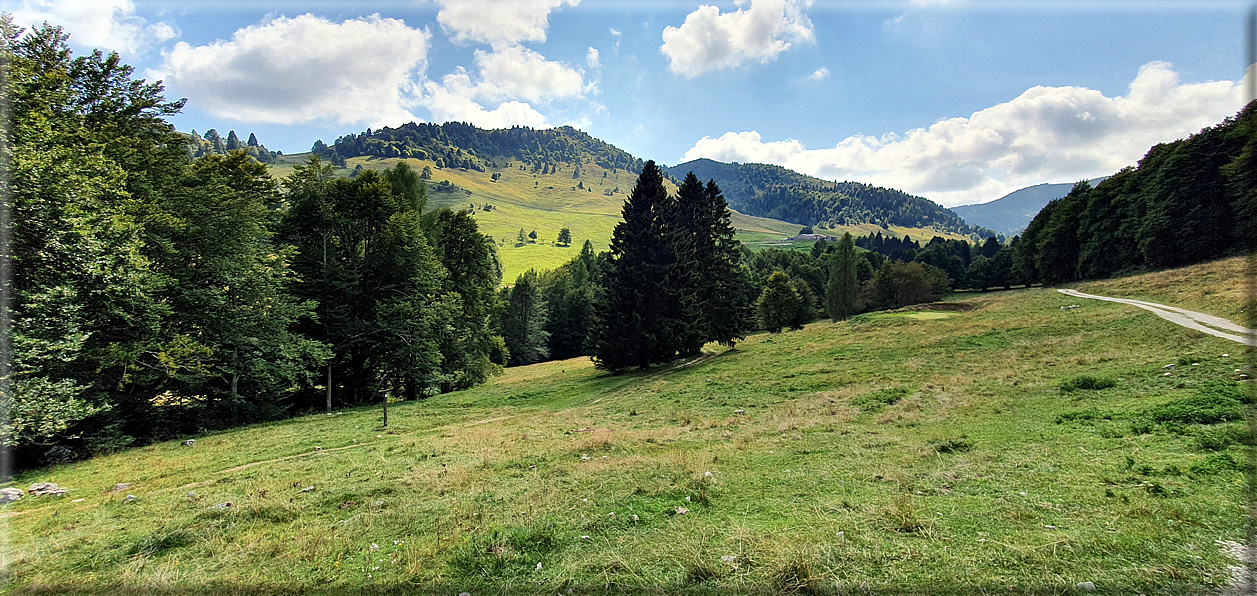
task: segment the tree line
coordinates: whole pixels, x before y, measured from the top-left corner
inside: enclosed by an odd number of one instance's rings
[[[114,450],[129,445],[295,413],[452,391],[481,382],[507,360],[505,346],[492,328],[501,273],[493,244],[467,213],[425,209],[426,191],[419,174],[402,164],[384,172],[365,171],[353,178],[336,178],[330,165],[316,156],[281,182],[244,149],[191,158],[187,139],[167,122],[185,103],[164,99],[162,85],[136,80],[115,53],[72,56],[61,28],[46,26],[24,33],[5,15],[0,21],[3,95],[13,116],[0,133],[0,167],[11,173],[2,189],[11,206],[12,353],[10,374],[0,376],[0,404],[9,415],[0,435],[22,465]]]
[[[535,172],[549,173],[560,163],[580,164],[586,162],[595,163],[612,172],[622,169],[631,172],[640,172],[643,162],[624,151],[569,126],[540,130],[517,125],[507,129],[483,130],[466,123],[453,122],[444,124],[422,123],[408,123],[398,127],[388,127],[342,136],[329,146],[319,140],[311,151],[337,163],[354,156],[365,156],[428,159],[438,166],[483,171],[499,157],[518,160]]]
[[[728,164],[706,159],[701,159],[669,169],[676,173],[692,169],[701,177],[714,179],[725,189],[730,205],[742,213],[812,226],[833,227],[864,223],[925,228],[983,238],[996,234],[988,229],[968,225],[953,212],[925,198],[913,196],[898,190],[853,182],[834,182],[817,179],[775,165],[761,164]]]
[[[1176,267],[1252,250],[1257,233],[1257,103],[1249,103],[1238,114],[1183,140],[1153,146],[1135,167],[1128,167],[1093,187],[1085,181],[1076,184],[1066,196],[1046,205],[1019,236],[1013,264],[1024,280],[1049,284],[1091,278],[1101,278],[1138,270]]]
[[[261,144],[254,133],[249,134],[247,141],[241,141],[234,130],[229,130],[227,137],[223,138],[216,130],[211,128],[202,136],[195,129],[188,133],[187,148],[190,157],[194,159],[202,156],[217,154],[224,155],[232,151],[243,150],[251,157],[263,163],[275,163],[278,157],[284,154],[279,151],[271,151]]]

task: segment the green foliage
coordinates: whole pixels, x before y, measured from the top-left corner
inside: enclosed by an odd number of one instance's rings
[[[1217,258],[1249,244],[1257,212],[1251,208],[1257,180],[1244,165],[1252,162],[1257,104],[1249,104],[1234,117],[1182,140],[1152,147],[1136,168],[1126,168],[1093,188],[1081,181],[1066,196],[1045,206],[1022,234],[1014,252],[1013,267],[1024,281],[1049,283],[1110,276],[1129,269],[1172,267]]]
[[[1194,395],[1174,400],[1147,410],[1145,416],[1158,423],[1205,424],[1205,425],[1244,420],[1248,410],[1247,404],[1248,399],[1237,383],[1215,383],[1200,389]]]
[[[834,321],[845,320],[855,312],[856,300],[859,288],[859,282],[857,274],[857,258],[854,241],[848,232],[840,241],[831,264],[825,292],[827,314]]]
[[[557,236],[556,243],[557,244],[565,246],[569,246],[571,244],[572,240],[570,229],[566,227],[561,228]]]
[[[1116,386],[1116,381],[1110,378],[1091,376],[1093,375],[1081,375],[1062,381],[1059,385],[1060,390],[1067,393],[1082,390],[1099,390],[1111,388]]]
[[[545,360],[549,355],[548,345],[549,333],[546,329],[547,309],[541,294],[539,276],[535,271],[530,270],[517,278],[510,292],[503,317],[502,332],[509,353],[511,365],[529,364]]]
[[[784,272],[777,271],[770,276],[756,303],[756,307],[759,317],[761,326],[772,333],[780,333],[783,327],[792,327],[804,308],[803,298],[799,294],[797,287]]]
[[[692,171],[701,179],[712,179],[726,192],[731,207],[742,213],[807,225],[805,233],[810,233],[813,225],[833,227],[866,223],[886,224],[907,227],[922,227],[963,234],[981,231],[966,225],[955,213],[924,198],[909,195],[900,191],[853,182],[831,182],[800,174],[779,166],[762,164],[728,164],[706,159],[699,159],[670,168],[669,173],[678,177],[684,172]]]

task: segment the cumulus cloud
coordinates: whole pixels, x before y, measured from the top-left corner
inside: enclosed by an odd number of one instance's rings
[[[165,42],[178,36],[177,30],[170,24],[163,22],[148,24],[145,19],[137,15],[133,0],[25,0],[11,13],[18,26],[35,27],[46,21],[52,24],[63,26],[71,35],[71,44],[85,48],[98,48],[133,55],[141,53],[151,45]]]
[[[830,75],[830,71],[824,67],[820,67],[812,73],[809,77],[813,80],[819,81],[827,79]]]
[[[515,125],[542,127],[546,125],[544,116],[527,104],[513,100],[502,103],[492,110],[487,109],[475,100],[479,92],[478,86],[473,83],[469,74],[461,67],[454,72],[442,78],[441,82],[430,81],[424,84],[425,92],[423,103],[429,110],[434,122],[467,122],[483,128],[505,128]]]
[[[811,0],[752,0],[749,9],[740,8],[734,12],[722,14],[717,6],[703,5],[688,15],[680,27],[667,26],[662,34],[663,42],[661,52],[669,58],[669,69],[673,72],[688,77],[694,77],[710,71],[741,66],[753,62],[767,63],[775,59],[778,54],[790,48],[793,43],[814,41],[812,24],[804,12],[811,4]]]
[[[430,35],[427,31],[408,27],[403,21],[377,15],[337,23],[308,14],[292,18],[281,17],[236,31],[231,40],[196,46],[181,42],[164,54],[164,62],[158,75],[170,82],[196,106],[218,117],[250,122],[293,124],[322,120],[345,124],[394,125],[415,119],[409,110],[417,99],[419,88],[415,80],[425,69]]]
[[[550,61],[537,52],[515,45],[499,47],[490,52],[479,50],[475,51],[474,60],[483,80],[476,89],[476,95],[492,100],[516,98],[532,102],[547,102],[557,98],[576,97],[581,96],[585,89],[583,73],[558,62]]]
[[[596,69],[600,68],[600,59],[598,49],[591,47],[589,47],[586,54],[586,64],[591,69]]]
[[[563,5],[576,6],[580,0],[436,0],[441,7],[436,19],[455,41],[473,41],[493,44],[532,41],[544,42],[547,34],[549,13]]]
[[[827,179],[852,180],[905,190],[948,206],[990,201],[1025,186],[1046,182],[1069,182],[1109,174],[1138,161],[1152,145],[1185,137],[1236,113],[1244,104],[1244,81],[1182,83],[1169,63],[1152,62],[1142,66],[1124,96],[1107,97],[1095,90],[1079,87],[1033,87],[1011,101],[978,111],[967,117],[951,118],[901,134],[889,133],[879,137],[860,135],[848,137],[830,148],[809,149],[797,140],[765,141],[757,131],[729,132],[717,138],[703,137],[684,155],[684,161],[704,157],[725,161],[772,163]]]

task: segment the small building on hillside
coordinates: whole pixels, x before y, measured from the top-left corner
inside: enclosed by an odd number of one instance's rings
[[[796,236],[787,238],[783,238],[783,240],[793,242],[816,241],[831,241],[835,242],[839,240],[835,237],[812,233],[814,234],[800,234]]]

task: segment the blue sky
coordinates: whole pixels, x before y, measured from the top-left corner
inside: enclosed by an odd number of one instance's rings
[[[173,121],[180,130],[255,132],[264,145],[290,153],[306,151],[315,140],[411,121],[468,121],[481,127],[573,125],[639,156],[671,165],[701,156],[730,161],[775,163],[827,179],[860,181],[906,190],[949,206],[989,201],[1023,186],[1101,176],[1136,162],[1152,144],[1178,139],[1237,112],[1244,102],[1243,31],[1248,2],[1159,2],[1108,0],[1054,2],[751,0],[738,1],[492,0],[321,1],[293,2],[94,0],[4,0],[4,6],[22,26],[47,20],[66,27],[77,52],[96,47],[117,50],[142,76],[165,81],[169,97],[188,97],[187,108]]]

